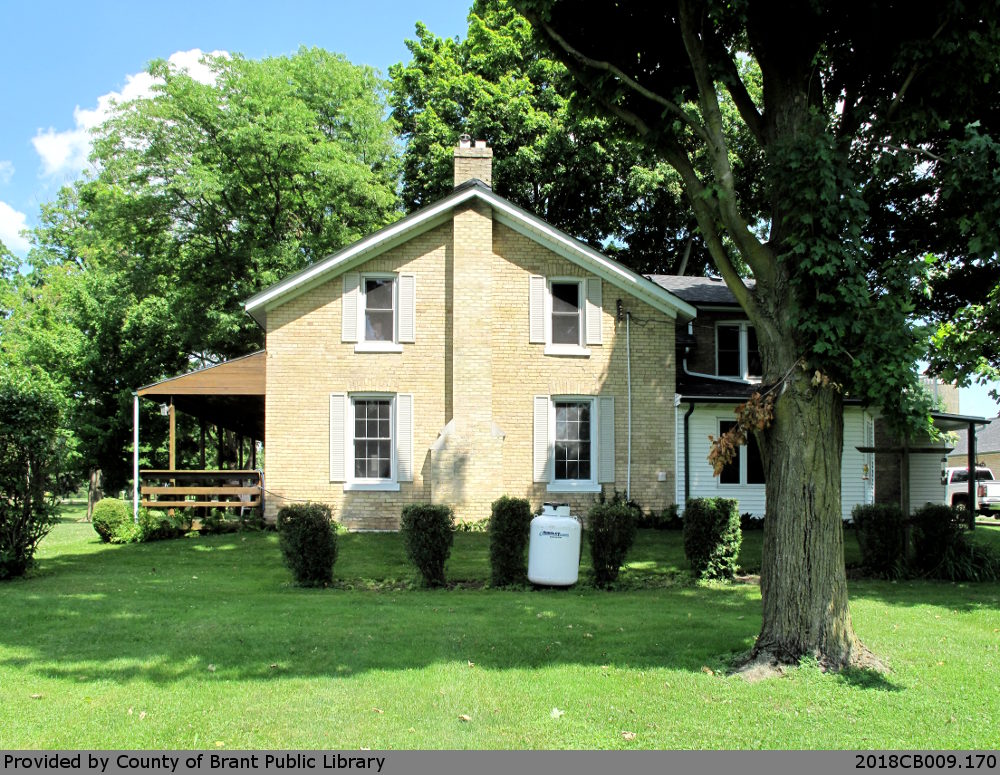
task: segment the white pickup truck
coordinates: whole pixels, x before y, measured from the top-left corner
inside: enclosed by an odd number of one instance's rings
[[[975,510],[983,514],[1000,513],[1000,481],[996,481],[990,468],[976,467],[976,502],[974,506]],[[968,484],[969,476],[967,467],[951,467],[944,469],[942,476],[942,483],[946,488],[945,502],[954,507],[968,508]]]

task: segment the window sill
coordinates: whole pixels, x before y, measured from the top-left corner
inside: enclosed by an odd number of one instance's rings
[[[601,484],[594,482],[561,481],[547,484],[547,492],[554,493],[600,493],[602,489]]]
[[[587,348],[576,345],[554,344],[545,345],[544,353],[546,356],[569,357],[590,357],[591,351]]]
[[[402,344],[387,342],[359,342],[353,350],[357,353],[403,353],[403,348]]]
[[[343,489],[345,492],[356,491],[370,491],[395,492],[400,490],[400,486],[398,482],[382,482],[374,483],[348,482],[344,484]]]

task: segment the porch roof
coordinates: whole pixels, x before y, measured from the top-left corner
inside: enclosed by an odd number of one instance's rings
[[[206,421],[259,440],[264,440],[266,377],[266,352],[260,351],[255,353],[153,383],[139,388],[135,393],[140,397],[154,399],[170,399],[178,410]]]

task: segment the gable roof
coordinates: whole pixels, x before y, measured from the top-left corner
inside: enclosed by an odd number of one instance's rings
[[[673,294],[694,305],[715,305],[738,306],[736,299],[721,277],[684,276],[652,274],[647,276],[650,280]],[[753,287],[754,280],[746,280],[747,287]]]
[[[259,292],[244,303],[244,309],[262,326],[266,325],[266,312],[358,265],[448,220],[454,208],[474,200],[483,201],[493,208],[495,220],[542,245],[615,286],[634,295],[672,318],[691,319],[697,314],[695,308],[684,299],[561,231],[496,194],[481,181],[471,180],[455,188],[451,194],[372,234]]]

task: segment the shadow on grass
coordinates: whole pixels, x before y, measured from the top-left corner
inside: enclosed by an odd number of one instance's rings
[[[167,684],[199,675],[208,681],[346,677],[370,671],[404,671],[448,663],[471,663],[481,670],[535,669],[562,664],[700,670],[706,665],[718,665],[724,654],[750,647],[759,628],[759,596],[755,587],[707,588],[680,586],[604,593],[582,585],[568,590],[393,590],[380,592],[299,589],[281,563],[275,534],[238,534],[137,545],[88,547],[89,552],[46,556],[33,578],[0,587],[0,643],[11,653],[0,665],[66,681],[142,681]],[[346,537],[337,570],[371,573],[376,564],[351,556],[367,548],[375,555],[396,556],[393,541],[377,536]],[[488,566],[470,562],[458,552],[449,566],[460,572],[464,562],[484,575]],[[465,549],[478,551],[487,539],[479,535]],[[642,563],[655,565],[653,553],[638,552]],[[673,572],[670,562],[649,572]]]
[[[837,680],[842,683],[852,687],[861,689],[891,692],[901,692],[904,688],[892,682],[885,674],[873,669],[849,668],[836,674]]]

